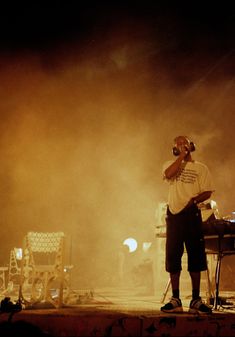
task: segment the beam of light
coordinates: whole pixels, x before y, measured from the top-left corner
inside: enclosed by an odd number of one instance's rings
[[[152,242],[143,242],[143,247],[142,247],[144,252],[147,252],[150,248],[152,244]]]
[[[22,258],[22,248],[14,248],[15,254],[17,260],[21,260]]]
[[[137,249],[138,245],[137,241],[133,238],[128,238],[123,241],[123,245],[127,245],[129,248],[129,252],[131,253],[135,251]]]

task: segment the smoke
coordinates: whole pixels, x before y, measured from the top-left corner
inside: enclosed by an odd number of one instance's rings
[[[1,134],[0,138],[2,162],[0,170],[1,184],[1,263],[8,263],[10,248],[21,246],[24,235],[29,231],[64,231],[67,236],[66,262],[74,265],[74,276],[76,286],[99,286],[117,282],[116,268],[122,243],[128,236],[132,236],[141,242],[154,240],[155,212],[159,202],[166,200],[167,192],[161,176],[162,163],[171,157],[172,140],[179,134],[185,134],[196,143],[195,159],[204,161],[209,166],[216,184],[215,199],[221,208],[220,213],[224,215],[234,210],[234,179],[232,170],[234,163],[232,156],[234,145],[232,141],[234,126],[234,80],[230,68],[230,57],[219,63],[220,55],[199,54],[183,55],[177,52],[173,56],[168,52],[175,47],[175,41],[167,42],[157,38],[161,33],[154,34],[148,25],[133,26],[128,23],[122,30],[117,27],[103,37],[97,34],[82,42],[63,42],[54,48],[43,52],[22,50],[15,54],[7,53],[1,55],[1,103]]]

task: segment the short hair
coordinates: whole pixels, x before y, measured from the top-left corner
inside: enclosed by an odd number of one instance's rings
[[[182,135],[178,136],[174,138],[174,143],[176,143],[179,138],[185,138],[189,143],[190,141],[189,137]]]

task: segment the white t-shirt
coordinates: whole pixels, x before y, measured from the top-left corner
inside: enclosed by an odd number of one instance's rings
[[[171,213],[176,214],[183,210],[190,200],[191,198],[195,197],[199,194],[206,191],[214,191],[214,185],[212,181],[211,175],[207,166],[201,162],[195,161],[190,162],[181,162],[181,168],[178,174],[174,178],[168,179],[164,178],[169,184],[168,203]],[[165,172],[166,168],[170,166],[174,161],[167,161],[163,166],[163,173]]]

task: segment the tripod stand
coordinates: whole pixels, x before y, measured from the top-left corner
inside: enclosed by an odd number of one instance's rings
[[[224,256],[231,255],[235,254],[235,231],[234,233],[235,225],[227,221],[218,219],[208,224],[209,232],[204,236],[206,244],[206,250],[208,254],[217,254],[217,259],[215,273],[215,296],[213,306],[213,310],[217,310],[217,308],[220,303],[219,291],[221,268],[222,260]]]

